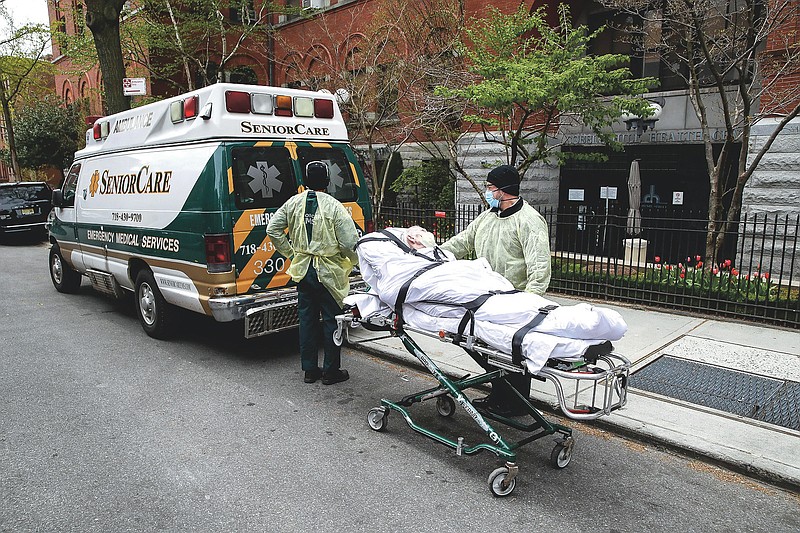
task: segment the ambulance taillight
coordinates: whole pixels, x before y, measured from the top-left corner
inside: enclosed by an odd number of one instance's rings
[[[231,269],[231,257],[230,236],[227,234],[207,234],[205,237],[205,244],[207,269],[209,273],[216,273],[229,272]]]
[[[198,113],[199,101],[199,97],[195,95],[183,101],[183,113],[184,119],[192,119],[196,117]]]
[[[226,91],[225,96],[226,108],[228,112],[237,113],[250,113],[251,109],[250,93],[239,91]]]
[[[334,113],[333,100],[323,99],[314,99],[314,115],[318,118],[334,118]]]

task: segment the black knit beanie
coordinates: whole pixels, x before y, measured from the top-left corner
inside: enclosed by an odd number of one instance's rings
[[[519,196],[520,174],[514,166],[506,165],[502,165],[495,168],[488,173],[487,182],[508,194],[514,196]]]
[[[316,190],[326,190],[330,181],[329,176],[329,170],[327,165],[321,161],[310,161],[306,167],[306,173],[305,184],[309,189]]]

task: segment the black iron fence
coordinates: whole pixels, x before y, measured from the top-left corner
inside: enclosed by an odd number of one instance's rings
[[[550,226],[552,259],[551,291],[578,296],[659,306],[727,317],[751,319],[794,328],[800,327],[800,215],[744,214],[736,226],[727,231],[722,252],[706,258],[705,245],[708,222],[702,213],[643,206],[637,226],[642,229],[635,236],[628,233],[631,221],[626,210],[578,206],[567,208],[540,210]],[[459,232],[484,209],[479,205],[464,205],[455,210],[422,209],[414,206],[384,207],[376,222],[377,228],[419,225],[431,231],[440,243]]]

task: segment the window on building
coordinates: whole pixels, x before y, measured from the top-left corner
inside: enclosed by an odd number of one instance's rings
[[[659,90],[687,89],[686,79],[688,72],[683,62],[678,61],[673,53],[664,54],[660,53],[662,37],[662,25],[658,14],[654,13],[644,21],[624,13],[616,14],[607,11],[593,14],[588,17],[589,31],[595,31],[603,25],[606,29],[590,43],[589,52],[596,55],[609,54],[622,54],[630,57],[629,68],[635,78],[652,77],[659,79]]]
[[[63,10],[61,4],[60,0],[54,0],[54,15],[56,30],[62,33],[67,34],[66,22],[66,18]]]
[[[228,75],[230,83],[245,84],[258,85],[258,78],[255,72],[252,68],[245,66],[239,66],[231,70]]]
[[[231,0],[229,15],[231,22],[250,25],[255,25],[258,21],[258,16],[254,6],[254,0]]]
[[[78,3],[75,8],[74,29],[74,33],[78,35],[83,35],[85,24],[84,8],[83,4]]]
[[[398,120],[398,100],[399,96],[398,85],[398,80],[395,74],[392,66],[382,66],[379,70],[380,74],[377,81],[377,114],[384,121],[394,121]]]

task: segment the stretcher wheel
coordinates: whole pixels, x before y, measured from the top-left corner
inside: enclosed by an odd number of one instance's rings
[[[383,431],[386,429],[388,421],[388,414],[383,407],[377,407],[371,409],[368,413],[367,420],[369,425],[373,430],[378,431]]]
[[[505,482],[509,474],[509,469],[506,467],[499,467],[492,472],[489,476],[488,481],[489,488],[493,495],[497,497],[504,497],[509,495],[514,489],[516,485],[516,478],[512,478],[509,482]]]
[[[550,462],[553,467],[559,469],[565,468],[570,463],[572,452],[572,447],[571,443],[559,442],[553,449],[550,456]]]
[[[437,412],[444,417],[449,417],[453,415],[456,409],[454,400],[449,396],[438,396],[436,404]]]
[[[335,345],[339,347],[343,346],[343,331],[339,329],[338,329],[334,331],[332,340]]]

